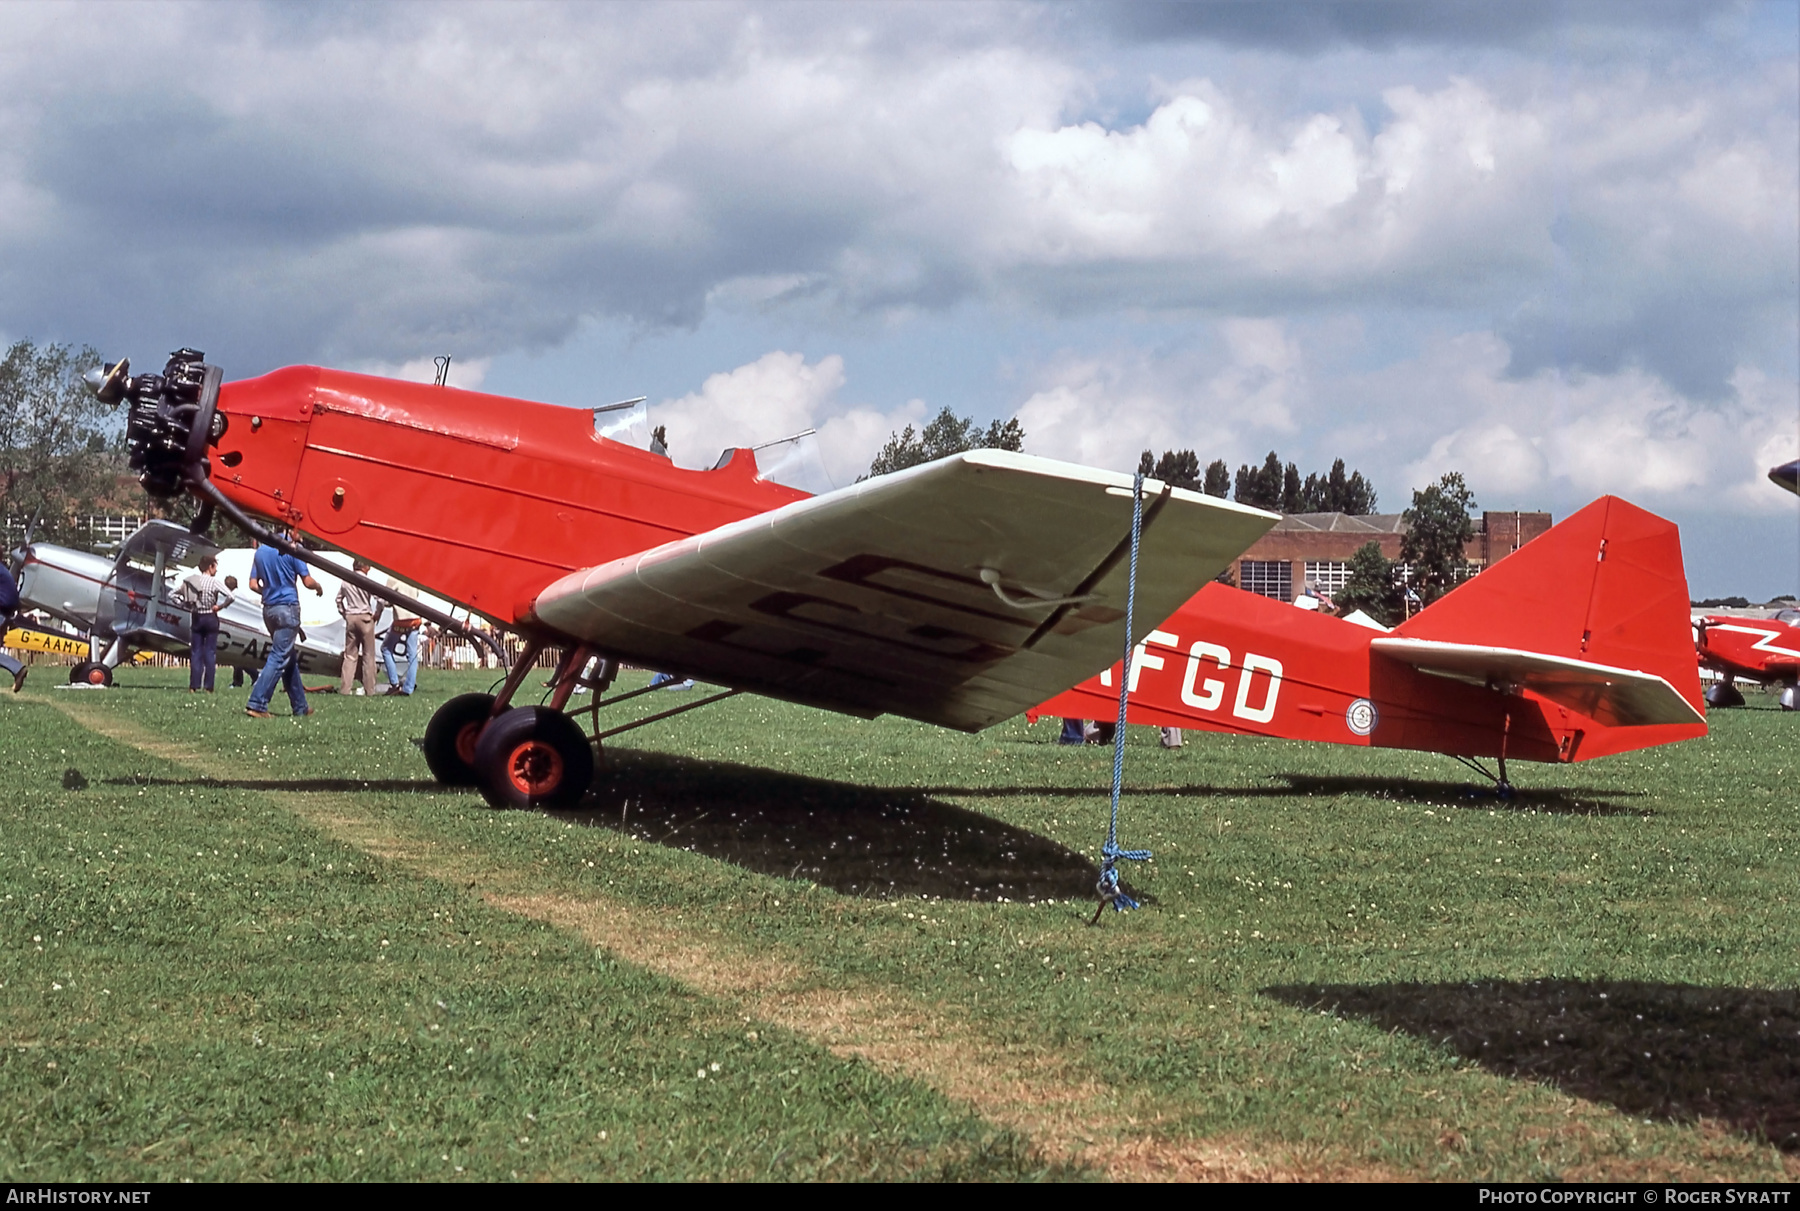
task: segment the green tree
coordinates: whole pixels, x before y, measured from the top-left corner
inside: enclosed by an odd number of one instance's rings
[[[97,401],[82,382],[82,373],[101,360],[94,348],[17,341],[0,362],[0,523],[21,525],[38,517],[37,536],[68,543],[83,541],[80,519],[99,510],[100,502],[116,491],[122,467],[120,446],[123,417]]]
[[[1003,422],[993,421],[984,431],[974,420],[957,417],[947,406],[918,433],[909,424],[903,431],[893,434],[871,464],[868,477],[890,473],[935,460],[953,454],[980,448],[1001,449],[1016,452],[1022,451],[1025,434],[1016,417]]]
[[[1227,498],[1231,492],[1231,477],[1228,465],[1221,459],[1213,462],[1206,467],[1203,490],[1206,494],[1219,498]]]
[[[1309,474],[1303,484],[1301,494],[1304,504],[1303,512],[1339,512],[1355,515],[1365,515],[1374,512],[1376,495],[1372,485],[1358,472],[1346,473],[1344,459],[1335,460],[1329,474]]]
[[[1345,585],[1333,595],[1333,603],[1339,615],[1347,615],[1359,609],[1384,625],[1391,626],[1401,619],[1403,604],[1395,573],[1395,564],[1383,555],[1377,542],[1369,542],[1352,554]]]
[[[1181,488],[1199,490],[1201,485],[1201,470],[1197,454],[1193,450],[1165,451],[1160,459],[1153,459],[1151,451],[1145,450],[1140,457],[1139,470],[1145,475]]]
[[[1234,497],[1240,503],[1272,511],[1280,511],[1282,505],[1283,483],[1285,469],[1276,452],[1270,451],[1261,467],[1253,468],[1247,464],[1241,465],[1236,474]]]
[[[1302,496],[1302,483],[1296,464],[1289,462],[1286,466],[1282,483],[1281,511],[1285,514],[1294,514],[1307,511],[1306,504]]]
[[[1403,513],[1407,526],[1400,558],[1413,566],[1411,584],[1426,606],[1457,586],[1468,575],[1464,547],[1475,535],[1475,526],[1469,512],[1477,505],[1460,472],[1451,472],[1429,487],[1414,492],[1412,506]]]

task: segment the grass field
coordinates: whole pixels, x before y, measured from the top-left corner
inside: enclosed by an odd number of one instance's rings
[[[1121,841],[1157,852],[1124,873],[1148,907],[1088,926],[1110,754],[1055,746],[1053,721],[966,737],[892,720],[865,723],[744,697],[634,733],[579,813],[498,813],[431,782],[412,742],[439,701],[487,682],[476,674],[430,674],[411,700],[319,699],[315,718],[246,719],[240,694],[188,696],[181,671],[131,670],[111,692],[58,691],[47,676],[0,700],[0,1169],[8,1180],[1234,1177],[1500,1179],[1800,1178],[1800,947],[1795,718],[1766,707],[1714,715],[1708,739],[1578,767],[1517,766],[1523,794],[1507,803],[1474,792],[1446,758],[1196,736],[1175,753],[1132,731]]]

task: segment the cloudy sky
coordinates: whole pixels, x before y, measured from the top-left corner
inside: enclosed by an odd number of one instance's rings
[[[1464,471],[1484,508],[1570,510],[1616,492],[1681,522],[1696,593],[1766,595],[1800,589],[1800,504],[1762,477],[1800,452],[1800,2],[1242,2],[1130,4],[0,5],[0,337],[90,342],[143,363],[193,343],[235,377],[306,361],[429,377],[434,354],[454,354],[458,384],[578,406],[647,394],[680,463],[709,466],[721,447],[818,426],[828,467],[847,482],[893,429],[947,407],[984,419],[1018,415],[1032,452],[1130,470],[1141,448],[1189,447],[1237,465],[1274,449],[1312,471],[1340,455],[1372,477],[1388,509],[1446,470]]]

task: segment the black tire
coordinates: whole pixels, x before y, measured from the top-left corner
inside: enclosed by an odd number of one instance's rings
[[[422,747],[427,766],[440,783],[451,786],[475,786],[481,782],[475,763],[476,744],[490,717],[495,697],[485,693],[469,693],[452,698],[437,709],[427,726]]]
[[[112,670],[102,662],[90,661],[82,661],[70,669],[69,684],[89,684],[110,687],[113,683]]]
[[[586,737],[568,716],[545,706],[512,708],[488,724],[477,742],[475,765],[481,776],[481,792],[490,806],[497,808],[566,808],[578,805],[591,784],[594,767],[592,750]]]

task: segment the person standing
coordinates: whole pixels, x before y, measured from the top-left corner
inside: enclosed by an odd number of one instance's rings
[[[270,718],[268,709],[277,681],[284,682],[295,717],[309,715],[313,709],[308,705],[296,651],[296,641],[301,622],[297,585],[303,585],[322,597],[323,590],[302,560],[260,545],[254,558],[249,587],[262,596],[264,622],[272,636],[266,661],[251,691],[245,713],[256,718]],[[290,543],[296,540],[292,530],[285,532]]]
[[[0,562],[0,641],[10,628],[12,616],[20,604],[20,595],[17,583],[9,567]],[[27,676],[28,668],[0,647],[0,669],[12,675],[14,694],[20,692]]]
[[[245,671],[242,665],[234,663],[232,685],[234,689],[243,687],[245,680]],[[235,576],[227,575],[223,580],[225,588],[234,595],[240,586]]]
[[[381,654],[388,687],[385,692],[391,695],[409,696],[413,693],[417,677],[421,618],[397,603],[392,603],[394,615],[386,640],[381,646]],[[404,593],[408,587],[391,576],[384,578],[389,587]],[[397,671],[397,656],[404,656],[406,663],[404,682]]]
[[[337,609],[345,622],[344,645],[340,679],[340,695],[349,696],[360,666],[361,691],[366,697],[375,695],[376,640],[375,628],[383,603],[367,590],[346,581],[341,584],[336,600]],[[353,564],[353,571],[365,575],[370,572],[370,564],[357,559]]]
[[[218,638],[220,630],[219,613],[234,600],[225,585],[217,579],[217,558],[209,554],[201,560],[197,570],[184,579],[177,593],[177,601],[191,612],[190,665],[190,693],[214,692]]]

